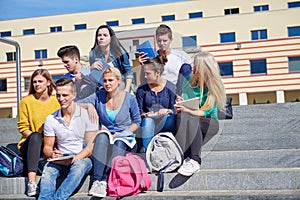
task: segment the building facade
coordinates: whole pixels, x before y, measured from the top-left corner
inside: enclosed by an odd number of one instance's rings
[[[27,95],[30,76],[35,69],[42,67],[48,69],[56,79],[67,71],[56,54],[61,46],[73,44],[78,46],[83,58],[87,58],[89,51],[93,45],[96,28],[102,24],[109,24],[116,32],[118,37],[130,54],[137,84],[141,82],[139,65],[135,58],[136,46],[148,39],[156,49],[155,36],[155,28],[164,23],[171,27],[174,33],[172,47],[185,50],[191,56],[199,51],[204,50],[211,52],[216,58],[220,66],[227,95],[232,97],[234,105],[243,105],[259,103],[281,103],[295,101],[299,101],[300,97],[300,1],[292,0],[255,0],[251,1],[235,0],[192,0],[173,3],[162,4],[69,14],[21,19],[0,21],[0,36],[19,43],[21,50],[21,90],[22,96]],[[15,47],[0,42],[0,117],[17,116],[16,51]]]

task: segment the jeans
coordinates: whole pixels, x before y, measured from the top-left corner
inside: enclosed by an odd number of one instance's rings
[[[144,148],[146,149],[148,146],[151,140],[154,136],[156,134],[160,132],[173,132],[175,128],[175,115],[173,114],[166,114],[168,115],[164,115],[162,118],[156,119],[152,119],[154,118],[147,117],[142,120],[142,143]]]
[[[48,200],[52,199],[55,200],[63,200],[68,199],[79,185],[84,177],[88,174],[92,167],[92,162],[90,158],[80,159],[75,161],[71,166],[67,166],[59,165],[48,162],[44,168],[44,169],[40,183],[40,189],[39,200],[43,199]],[[56,191],[56,179],[63,176],[63,177],[67,177],[63,181],[58,189]]]
[[[112,159],[117,156],[124,156],[129,148],[124,142],[118,140],[112,145],[110,144],[108,136],[105,134],[101,134],[101,133],[96,136],[92,157],[93,165],[94,169],[94,173],[93,182],[97,180],[100,181],[105,181],[107,182],[111,167]]]

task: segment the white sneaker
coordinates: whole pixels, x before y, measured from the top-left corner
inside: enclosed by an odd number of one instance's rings
[[[30,197],[35,196],[37,195],[37,191],[38,187],[36,182],[32,181],[30,181],[29,183],[28,181],[27,188],[27,195]]]
[[[200,164],[196,161],[192,159],[188,158],[186,158],[181,166],[178,170],[177,172],[182,175],[185,176],[191,176],[195,173],[199,171],[200,171]]]
[[[104,181],[100,181],[96,180],[93,184],[91,188],[88,193],[88,195],[90,195],[94,197],[99,197],[101,198],[106,197],[107,192],[106,191],[107,187],[107,183]]]

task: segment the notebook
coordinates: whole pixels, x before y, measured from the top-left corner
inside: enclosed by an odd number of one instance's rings
[[[90,74],[91,75],[89,75],[91,79],[95,82],[101,84],[99,85],[103,85],[103,83],[102,76],[105,69],[109,67],[109,66],[105,61],[101,59],[101,61],[103,65],[103,66],[102,70],[93,69]]]
[[[199,99],[200,98],[197,97],[193,98],[185,100],[178,102],[175,103],[186,107],[187,108],[192,109],[190,110],[195,110],[199,109]]]
[[[157,55],[157,54],[152,47],[149,41],[148,40],[144,42],[137,47],[137,51],[140,52],[142,52],[147,53],[147,57],[152,58],[152,57],[156,57]]]

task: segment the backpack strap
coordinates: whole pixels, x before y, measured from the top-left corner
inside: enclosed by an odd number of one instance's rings
[[[128,159],[132,166],[133,172],[136,174],[138,173],[142,175],[136,175],[136,177],[137,183],[135,186],[134,191],[136,191],[135,194],[139,193],[140,191],[144,191],[151,187],[151,179],[147,171],[147,170],[146,166],[144,162],[139,156],[128,153],[130,154],[126,154],[126,158]],[[142,180],[143,177],[145,184],[141,184]]]

